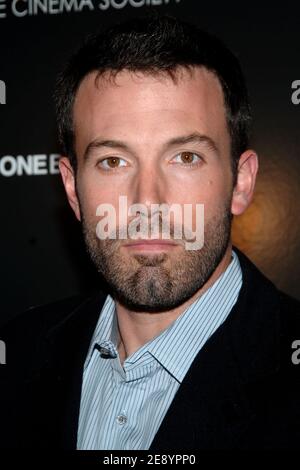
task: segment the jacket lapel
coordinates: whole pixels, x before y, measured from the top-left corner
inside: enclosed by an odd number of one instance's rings
[[[103,292],[99,292],[82,303],[66,318],[49,331],[42,345],[38,367],[29,386],[31,391],[29,393],[35,401],[32,407],[35,411],[35,416],[31,416],[33,423],[32,429],[36,435],[29,440],[39,448],[49,448],[76,449],[83,369],[86,356],[97,321],[107,294]]]

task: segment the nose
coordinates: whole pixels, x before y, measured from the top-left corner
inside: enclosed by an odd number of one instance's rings
[[[166,182],[159,168],[153,167],[149,165],[145,166],[139,168],[139,170],[135,177],[131,191],[131,199],[133,204],[137,204],[136,203],[145,205],[149,210],[152,204],[160,204],[165,202],[165,198],[166,194],[167,186]]]

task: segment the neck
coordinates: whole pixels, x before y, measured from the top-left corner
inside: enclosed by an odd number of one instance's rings
[[[213,273],[205,284],[191,297],[186,301],[177,307],[173,309],[166,311],[152,313],[146,312],[136,312],[129,309],[117,301],[116,304],[116,310],[118,322],[118,330],[119,336],[118,347],[121,363],[129,356],[170,326],[181,314],[185,310],[212,285],[227,268],[231,260],[232,245],[229,244],[223,258]]]

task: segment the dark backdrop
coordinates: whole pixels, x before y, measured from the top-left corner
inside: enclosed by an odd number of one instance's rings
[[[233,240],[281,289],[300,299],[300,233],[299,211],[300,205],[300,143],[299,139],[300,93],[296,91],[299,84],[300,2],[291,7],[281,4],[265,7],[260,4],[241,4],[238,8],[227,2],[223,6],[197,0],[148,0],[40,1],[46,9],[33,12],[34,0],[0,1],[0,77],[6,86],[5,97],[3,83],[0,110],[0,178],[1,230],[0,234],[1,278],[0,322],[32,305],[40,304],[85,291],[99,282],[96,274],[86,255],[81,238],[80,228],[67,204],[57,169],[57,147],[52,96],[55,77],[70,53],[88,32],[94,31],[100,25],[109,24],[120,19],[143,14],[152,9],[188,20],[217,35],[238,55],[246,76],[254,113],[252,145],[258,152],[260,159],[260,168],[254,201],[245,214],[235,219],[233,229]],[[72,11],[63,11],[68,3]],[[62,11],[57,11],[60,2]]]

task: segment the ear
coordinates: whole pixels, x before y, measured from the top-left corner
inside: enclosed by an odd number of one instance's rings
[[[236,215],[240,215],[247,209],[251,202],[253,197],[256,179],[258,168],[258,157],[256,153],[252,150],[246,150],[240,157],[238,165],[238,171],[236,184],[233,193],[231,209],[232,214]]]
[[[72,166],[68,157],[62,156],[59,161],[59,168],[65,189],[69,203],[75,214],[77,219],[80,221],[81,220],[79,203],[76,191],[75,178],[74,170]]]

